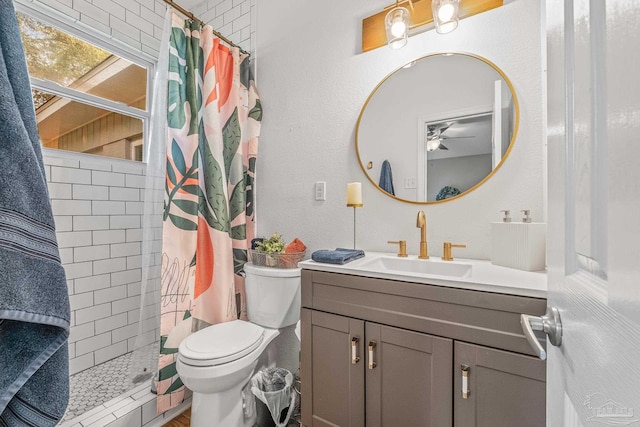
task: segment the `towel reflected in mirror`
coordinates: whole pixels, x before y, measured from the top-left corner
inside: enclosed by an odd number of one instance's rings
[[[384,160],[381,167],[381,171],[379,183],[379,187],[383,190],[391,195],[395,195],[392,172],[390,164],[388,160]]]

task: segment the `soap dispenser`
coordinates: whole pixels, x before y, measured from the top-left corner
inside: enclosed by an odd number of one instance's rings
[[[509,210],[503,210],[504,216],[501,222],[495,222],[491,224],[492,255],[492,264],[528,271],[537,271],[545,269],[546,240],[546,223],[532,222],[530,210],[526,209],[521,211],[523,215],[521,222],[511,222]]]

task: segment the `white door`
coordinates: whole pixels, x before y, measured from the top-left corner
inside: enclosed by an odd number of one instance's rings
[[[512,100],[510,89],[504,80],[501,79],[494,82],[494,98],[492,120],[492,170],[495,169],[500,162],[510,143],[509,137],[510,133],[509,125],[510,121]]]
[[[640,426],[640,0],[546,0],[548,78],[548,249],[549,283],[548,305],[559,308],[563,329],[562,344],[558,347],[548,346],[547,422],[549,427],[570,426]]]

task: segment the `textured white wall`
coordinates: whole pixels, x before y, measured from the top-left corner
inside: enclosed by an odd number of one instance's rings
[[[497,220],[501,209],[531,209],[536,221],[543,217],[543,109],[540,0],[517,0],[502,7],[461,21],[458,29],[449,35],[438,35],[432,30],[412,37],[404,49],[397,51],[385,47],[361,54],[361,19],[386,7],[388,0],[368,0],[305,2],[290,0],[273,0],[267,4],[259,4],[257,16],[257,68],[258,88],[265,110],[258,161],[257,217],[259,235],[279,231],[288,239],[299,236],[312,250],[352,245],[352,209],[345,207],[346,183],[353,181],[363,181],[364,208],[358,209],[358,246],[366,250],[392,251],[386,240],[406,239],[410,253],[417,253],[420,234],[415,225],[417,211],[423,209],[427,215],[430,255],[441,255],[443,241],[466,243],[468,248],[458,251],[458,256],[485,259],[490,257],[490,222]],[[483,56],[501,68],[512,81],[520,104],[520,127],[515,145],[507,162],[484,186],[459,200],[435,205],[417,205],[402,203],[389,198],[370,185],[358,164],[355,149],[355,127],[362,105],[380,80],[402,64],[431,53],[444,51],[467,52]],[[327,200],[319,203],[313,198],[315,181],[327,181]]]

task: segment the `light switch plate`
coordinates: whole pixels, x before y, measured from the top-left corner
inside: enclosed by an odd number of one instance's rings
[[[319,181],[315,183],[315,200],[318,201],[325,201],[326,199],[326,182],[322,181]]]
[[[409,177],[404,179],[404,188],[407,189],[415,189],[416,187],[416,179],[414,178]]]

